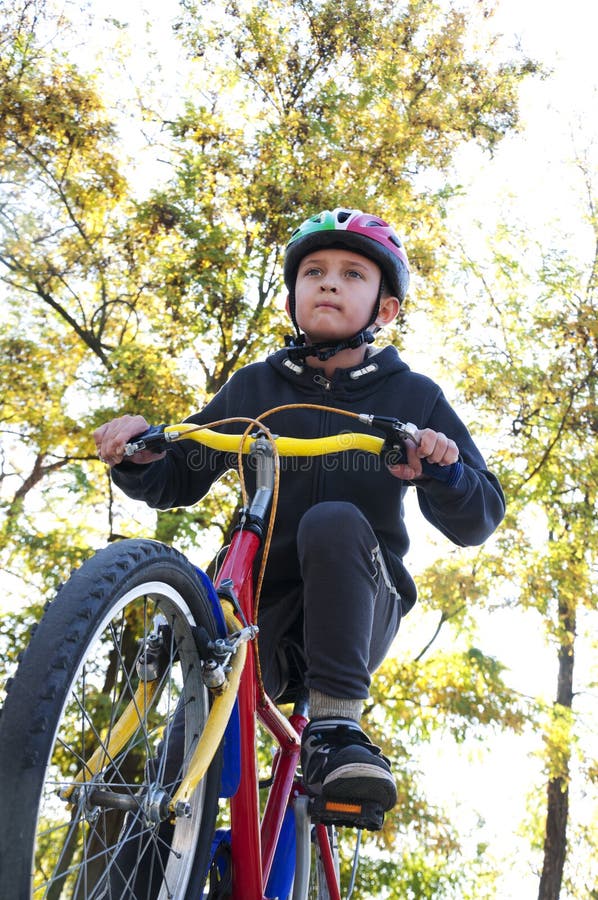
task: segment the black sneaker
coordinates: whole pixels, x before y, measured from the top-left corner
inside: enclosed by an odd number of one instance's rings
[[[302,734],[301,761],[304,785],[308,794],[338,800],[367,800],[379,803],[384,811],[390,810],[397,802],[396,786],[390,768],[389,761],[352,719],[332,718],[311,720]]]

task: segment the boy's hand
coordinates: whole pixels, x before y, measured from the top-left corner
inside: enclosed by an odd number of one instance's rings
[[[124,459],[124,447],[126,443],[136,436],[144,432],[150,427],[144,417],[140,415],[124,415],[100,426],[93,434],[100,460],[111,466],[119,464]],[[164,457],[166,452],[157,453],[147,450],[143,450],[128,458],[131,462],[142,464],[153,462]]]
[[[403,480],[412,481],[422,476],[422,467],[421,460],[425,459],[429,462],[444,466],[457,462],[459,457],[459,451],[455,442],[442,433],[427,428],[416,432],[414,436],[416,442],[406,441],[407,463],[389,466],[389,471],[395,476]]]

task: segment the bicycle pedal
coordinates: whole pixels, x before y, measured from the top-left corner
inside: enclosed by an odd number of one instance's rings
[[[340,801],[321,796],[311,798],[308,808],[312,821],[319,824],[358,828],[373,831],[381,830],[384,820],[384,811],[381,805],[374,801]]]

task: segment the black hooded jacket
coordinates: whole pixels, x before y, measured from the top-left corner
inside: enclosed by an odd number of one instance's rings
[[[202,411],[187,420],[203,424],[230,417],[255,417],[276,406],[297,403],[313,403],[344,410],[392,417],[446,434],[457,443],[463,465],[462,476],[453,488],[427,477],[413,482],[423,516],[452,541],[461,546],[482,544],[503,519],[505,504],[499,482],[488,470],[467,429],[446,400],[440,388],[429,378],[411,371],[392,346],[369,354],[361,365],[336,371],[330,380],[321,369],[292,363],[284,349],[261,361],[238,370]],[[314,504],[328,500],[343,500],[355,504],[366,516],[378,538],[402,603],[403,614],[415,604],[416,588],[402,561],[410,545],[403,514],[403,498],[410,484],[394,477],[377,457],[350,450],[333,456],[304,459],[281,459],[280,497],[274,534],[262,594],[270,602],[300,580],[296,546],[297,526],[304,512]],[[161,460],[143,466],[126,461],[113,469],[113,481],[129,496],[161,509],[195,504],[236,459],[189,441],[181,441]],[[265,421],[274,434],[305,438],[318,437],[344,431],[370,431],[367,426],[331,411],[301,409],[278,412]],[[239,423],[225,430],[241,433],[246,427]]]

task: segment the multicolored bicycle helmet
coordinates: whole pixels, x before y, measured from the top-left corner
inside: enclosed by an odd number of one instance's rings
[[[341,350],[374,340],[373,335],[369,330],[378,315],[382,284],[371,316],[364,329],[341,343],[308,350],[305,346],[305,338],[300,332],[295,315],[295,283],[300,262],[310,251],[327,248],[342,248],[362,254],[375,262],[380,266],[387,289],[403,303],[409,281],[409,265],[403,243],[391,226],[379,217],[355,209],[337,208],[331,211],[326,210],[309,218],[293,231],[286,249],[284,263],[284,278],[289,294],[289,308],[292,321],[297,333],[297,338],[287,338],[287,346],[295,349],[304,346],[302,353],[294,352],[295,356],[317,355],[323,361]]]

